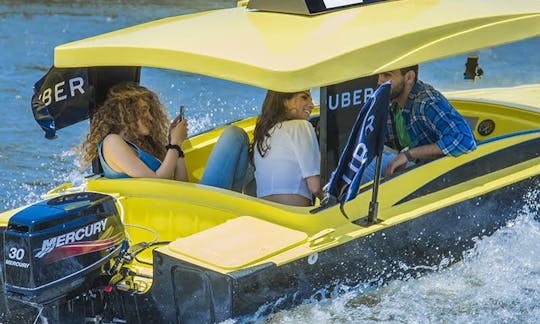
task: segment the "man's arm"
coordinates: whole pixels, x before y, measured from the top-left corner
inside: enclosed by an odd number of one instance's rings
[[[404,169],[409,161],[413,161],[419,159],[423,160],[426,159],[433,159],[444,155],[444,154],[440,147],[436,143],[424,145],[417,147],[411,149],[407,151],[410,156],[410,160],[404,152],[399,153],[388,165],[386,170],[384,172],[385,177],[392,175],[396,171]]]
[[[476,150],[476,142],[471,129],[466,119],[455,110],[448,101],[444,100],[437,105],[434,104],[426,106],[425,111],[428,117],[425,122],[430,125],[437,135],[438,139],[436,143],[444,155],[449,155],[456,156]]]

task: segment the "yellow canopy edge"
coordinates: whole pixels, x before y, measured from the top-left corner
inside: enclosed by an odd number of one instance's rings
[[[252,11],[242,7],[223,9],[167,18],[55,47],[55,67],[140,66],[170,69],[196,73],[279,91],[295,91],[333,84],[393,69],[533,37],[540,35],[540,0],[395,0],[313,16],[308,16]]]

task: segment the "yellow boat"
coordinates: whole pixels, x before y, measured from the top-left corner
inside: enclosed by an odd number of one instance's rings
[[[409,169],[384,180],[362,186],[354,199],[342,204],[296,208],[263,200],[250,195],[197,184],[213,146],[225,126],[192,137],[183,145],[191,183],[151,179],[108,179],[100,176],[98,164],[82,186],[67,184],[51,190],[39,203],[3,212],[0,216],[4,239],[2,306],[6,307],[8,321],[22,310],[34,311],[54,322],[110,322],[211,323],[292,306],[337,283],[352,284],[363,282],[378,284],[428,268],[460,260],[463,251],[473,247],[475,238],[490,234],[517,216],[517,207],[539,199],[540,173],[540,83],[513,87],[469,90],[444,93],[455,107],[469,120],[479,145],[474,152],[456,157],[445,157]],[[319,125],[323,183],[329,179],[357,113],[374,88],[373,79],[378,73],[540,36],[540,2],[533,0],[405,0],[385,1],[253,0],[239,2],[238,7],[171,17],[55,47],[54,70],[63,77],[39,93],[42,101],[50,101],[49,112],[35,111],[38,121],[52,138],[55,130],[44,126],[53,118],[58,129],[88,117],[111,85],[123,81],[139,81],[141,68],[150,67],[195,73],[278,91],[289,92],[320,88],[321,106],[313,112],[312,122]],[[342,100],[361,93],[351,109],[329,108],[331,97]],[[251,136],[256,118],[234,122]],[[374,186],[378,190],[376,218],[368,214]],[[63,100],[73,104],[68,112],[51,108]],[[328,120],[339,118],[339,128]],[[482,74],[476,68],[472,77]]]

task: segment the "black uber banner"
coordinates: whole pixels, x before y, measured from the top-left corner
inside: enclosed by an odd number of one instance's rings
[[[89,74],[87,68],[59,68],[51,67],[47,74],[34,84],[34,95],[32,96],[31,105],[34,117],[40,126],[45,132],[45,137],[49,139],[56,138],[56,131],[65,127],[87,119],[89,115],[89,110],[93,102],[94,95],[93,90],[89,83]]]
[[[344,82],[337,84],[321,88],[321,116],[320,125],[321,159],[322,163],[321,168],[321,183],[327,183],[331,173],[336,167],[347,141],[358,114],[363,106],[372,95],[377,87],[378,75],[374,75]]]
[[[337,198],[337,200],[343,203],[356,197],[359,188],[365,171],[375,158],[382,153],[384,145],[388,115],[390,99],[390,90],[391,86],[390,82],[386,82],[377,88],[373,96],[369,97],[357,116],[355,123],[351,131],[346,145],[335,170],[331,175],[327,191],[329,195]],[[372,180],[368,178],[367,181]]]

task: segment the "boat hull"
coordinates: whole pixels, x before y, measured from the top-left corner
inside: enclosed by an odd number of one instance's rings
[[[539,196],[540,176],[535,176],[488,193],[435,211],[330,249],[325,250],[280,266],[273,263],[268,263],[225,274],[220,273],[187,263],[156,251],[154,256],[155,272],[155,284],[152,295],[156,302],[161,320],[183,323],[210,323],[250,314],[263,314],[290,307],[310,298],[324,297],[340,285],[353,286],[362,283],[378,286],[395,279],[407,279],[461,260],[464,252],[474,246],[476,239],[489,235],[517,217],[522,207],[532,201],[525,193],[534,191]]]
[[[59,304],[46,306],[40,314],[51,322],[76,323],[91,319],[109,320],[122,319],[130,323],[144,322],[183,323],[215,323],[231,318],[245,318],[250,316],[267,314],[299,304],[308,299],[318,299],[328,297],[339,287],[351,287],[362,284],[374,287],[381,286],[391,280],[414,278],[427,271],[433,271],[461,260],[464,252],[472,248],[477,239],[491,234],[518,216],[522,207],[540,200],[540,176],[537,175],[470,199],[439,209],[344,243],[281,265],[271,262],[263,263],[237,271],[222,273],[188,262],[156,249],[153,254],[153,285],[146,294],[136,294],[115,290],[111,292],[97,291]],[[3,321],[10,322],[23,319],[34,320],[39,309],[10,300],[7,305],[2,303]],[[359,219],[356,226],[361,228],[363,219]]]

